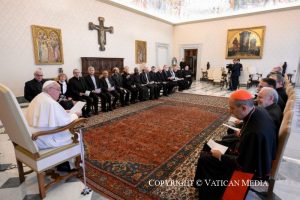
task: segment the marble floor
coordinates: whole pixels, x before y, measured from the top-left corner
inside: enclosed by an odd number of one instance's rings
[[[38,193],[38,188],[36,174],[34,173],[27,175],[25,182],[20,184],[16,167],[16,163],[12,144],[9,139],[7,134],[3,133],[4,129],[0,121],[0,199],[11,200],[33,200],[40,199]],[[287,200],[299,199],[300,193],[300,174],[295,174],[295,172],[299,172],[300,164],[296,162],[290,163],[288,161],[284,161],[281,166],[280,173],[280,179],[276,183],[274,192],[279,198],[275,199],[289,199]],[[85,196],[81,195],[84,185],[81,181],[75,178],[72,178],[53,187],[47,192],[46,200],[54,200],[58,199],[71,200],[104,200],[106,198],[95,192],[91,192],[90,194]],[[202,95],[208,95],[228,97],[231,92],[226,89],[221,90],[220,86],[204,82],[194,82],[190,90],[183,91],[183,93],[190,93]],[[247,199],[251,200],[260,198],[254,194],[249,194]],[[250,88],[249,91],[254,94],[256,90],[255,88]],[[22,107],[26,107],[26,105],[22,105]]]

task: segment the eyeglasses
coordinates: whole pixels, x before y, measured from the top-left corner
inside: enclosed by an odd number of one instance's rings
[[[44,75],[37,74],[34,76],[42,77]]]

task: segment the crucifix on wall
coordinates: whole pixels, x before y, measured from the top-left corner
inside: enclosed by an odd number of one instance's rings
[[[98,32],[98,44],[100,45],[99,50],[101,51],[105,51],[105,46],[103,45],[106,45],[106,32],[113,33],[113,28],[112,26],[108,27],[105,27],[104,24],[104,19],[103,17],[99,17],[98,19],[99,21],[99,25],[96,25],[91,22],[89,22],[89,30],[97,30]]]

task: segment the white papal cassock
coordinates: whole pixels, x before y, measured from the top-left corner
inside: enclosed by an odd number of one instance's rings
[[[32,133],[39,131],[50,130],[62,126],[66,125],[79,117],[75,114],[70,114],[66,112],[62,106],[49,95],[43,91],[33,99],[29,105],[28,109],[26,111],[25,115],[28,123],[31,129]],[[64,131],[55,134],[42,136],[38,137],[36,143],[39,149],[53,148],[69,144],[72,142],[71,138],[72,134],[68,131]]]

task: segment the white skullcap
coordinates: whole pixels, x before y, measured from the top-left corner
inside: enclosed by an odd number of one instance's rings
[[[42,89],[44,90],[46,88],[50,85],[56,82],[57,81],[50,80],[48,81],[46,81],[43,85]]]

